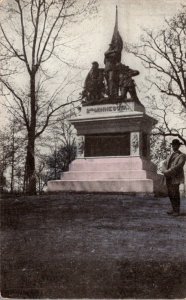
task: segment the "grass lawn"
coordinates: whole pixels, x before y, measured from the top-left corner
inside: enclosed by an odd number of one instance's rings
[[[13,198],[1,200],[2,240],[1,245],[1,293],[2,297],[17,298],[108,298],[120,298],[177,299],[186,297],[186,200],[182,200],[182,215],[178,217],[172,217],[165,214],[170,207],[168,198],[160,198],[107,194],[86,194],[64,193],[62,194]]]

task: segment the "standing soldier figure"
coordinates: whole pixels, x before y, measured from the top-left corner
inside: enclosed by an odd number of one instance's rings
[[[119,61],[120,63],[121,56],[121,52],[116,49],[114,49],[112,44],[111,43],[109,49],[105,52],[105,56],[104,60],[105,68],[104,73],[105,71],[105,77],[107,85],[107,94],[110,96],[118,96],[118,75],[116,65]]]

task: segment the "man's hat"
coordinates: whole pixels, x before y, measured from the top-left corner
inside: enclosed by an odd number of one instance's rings
[[[93,61],[92,64],[93,65],[99,65],[97,61]]]
[[[184,145],[177,139],[173,139],[171,143],[171,145]]]

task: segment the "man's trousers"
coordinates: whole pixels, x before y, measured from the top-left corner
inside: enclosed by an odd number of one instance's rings
[[[170,199],[172,206],[174,212],[179,213],[180,211],[180,199],[179,184],[173,184],[168,180],[166,181],[167,185],[168,195]]]

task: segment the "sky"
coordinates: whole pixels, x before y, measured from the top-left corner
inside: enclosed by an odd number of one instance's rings
[[[107,0],[98,0],[99,2],[97,14],[76,26],[69,31],[69,35],[76,36],[75,40],[71,43],[72,49],[66,57],[67,60],[75,62],[75,65],[83,71],[80,74],[82,86],[87,73],[90,70],[92,61],[98,61],[100,67],[104,67],[104,52],[107,50],[112,37],[115,21],[116,4],[118,8],[118,15],[119,31],[124,42],[131,44],[139,43],[141,34],[143,33],[143,29],[146,28],[156,30],[161,29],[166,18],[170,18],[181,8],[181,4],[184,4],[184,0]],[[140,71],[140,75],[134,78],[137,85],[138,93],[142,92],[142,87],[145,77],[150,75],[149,71],[143,67],[140,60],[132,55],[127,53],[123,49],[122,56],[122,62],[132,68]],[[143,92],[141,96],[144,97]]]
[[[116,4],[118,7],[118,20],[120,33],[124,42],[129,43],[139,43],[143,28],[147,28],[155,30],[162,27],[165,18],[171,17],[181,8],[181,4],[184,4],[185,0],[98,0],[98,8],[97,13],[78,24],[78,23],[71,24],[67,32],[70,46],[64,54],[67,61],[75,65],[79,73],[80,83],[82,87],[87,73],[91,67],[92,61],[98,61],[100,67],[104,67],[104,53],[107,49],[112,37],[114,27]],[[136,83],[139,96],[144,97],[142,90],[142,84],[144,81],[145,76],[149,75],[147,70],[143,68],[140,60],[129,54],[123,51],[122,56],[122,62],[128,65],[132,68],[140,71],[140,75],[135,78]],[[63,79],[60,73],[54,78],[55,83],[59,83]],[[49,67],[52,69],[58,68],[55,64]],[[68,72],[66,65],[62,70],[62,71]],[[3,120],[3,109],[0,116]],[[7,0],[1,0],[0,1],[6,2]],[[82,2],[87,0],[78,0]],[[143,98],[139,100],[143,102]],[[72,68],[72,73],[75,72]]]
[[[118,14],[119,30],[124,42],[131,43],[138,42],[143,28],[149,28],[156,29],[161,28],[165,18],[172,17],[180,8],[184,1],[185,0],[114,0],[100,0],[100,4],[98,13],[92,20],[87,20],[81,29],[82,31],[82,40],[87,39],[88,51],[84,61],[85,66],[89,61],[98,60],[102,66],[103,64],[103,54],[107,49],[111,39],[115,21],[115,7],[118,6]],[[123,57],[127,55],[124,52]]]

